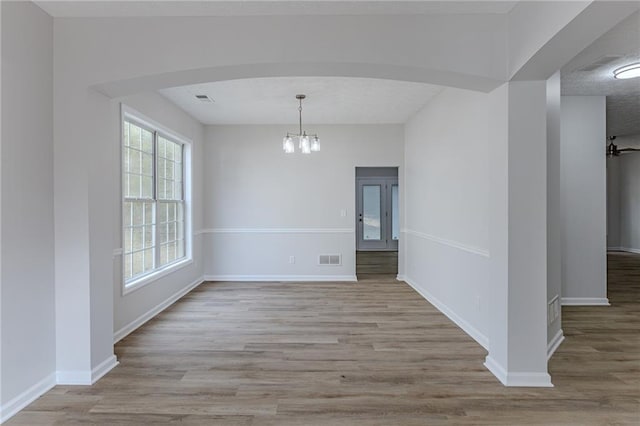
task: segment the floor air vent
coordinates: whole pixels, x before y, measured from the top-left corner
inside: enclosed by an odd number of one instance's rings
[[[339,254],[333,254],[329,255],[319,255],[319,265],[326,266],[336,266],[341,265],[341,255]]]

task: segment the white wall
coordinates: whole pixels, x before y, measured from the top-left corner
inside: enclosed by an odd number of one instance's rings
[[[606,283],[606,183],[605,158],[606,141],[605,124],[605,96],[563,96],[561,100],[561,181],[562,216],[562,296],[564,304],[607,304]]]
[[[617,230],[617,244],[610,242],[608,247],[615,247],[630,251],[640,252],[640,153],[632,152],[616,157],[607,160],[608,170],[608,177],[611,178],[608,187],[611,191],[612,197],[608,201],[610,217],[608,222],[610,226],[609,232],[615,236]],[[627,147],[640,147],[640,135],[618,136],[615,142],[620,148]]]
[[[620,237],[621,233],[620,228],[620,194],[621,190],[620,183],[620,169],[622,161],[619,157],[607,157],[606,161],[607,213],[607,248],[612,250],[621,249]]]
[[[486,314],[490,288],[488,280],[489,234],[489,158],[488,95],[480,93],[454,89],[445,89],[406,124],[405,167],[405,222],[402,236],[406,246],[404,265],[406,280],[486,347],[488,343]]]
[[[54,275],[53,188],[52,134],[53,58],[52,42],[53,20],[35,5],[27,2],[1,2],[2,12],[2,118],[1,175],[2,235],[1,244],[2,260],[1,283],[2,290],[1,324],[2,350],[0,372],[2,377],[0,390],[1,418],[5,418],[21,407],[31,397],[36,397],[55,383]]]
[[[548,317],[547,342],[550,356],[562,341],[561,316],[560,301],[562,290],[562,251],[561,228],[562,223],[561,212],[561,190],[560,186],[561,164],[561,80],[559,70],[547,82],[546,88],[547,104],[547,304],[552,303],[550,309],[553,314]]]
[[[118,338],[131,331],[144,319],[148,319],[150,312],[174,295],[179,294],[192,285],[201,282],[203,271],[201,235],[198,231],[202,228],[202,215],[203,207],[202,198],[203,188],[202,183],[203,161],[204,126],[158,93],[147,93],[120,99],[121,103],[127,105],[147,117],[191,141],[192,220],[193,263],[123,296],[122,287],[122,255],[114,255],[113,272],[114,279],[113,292],[114,303],[113,322],[113,330]],[[112,203],[112,215],[119,219],[112,230],[117,249],[122,247],[120,191],[116,191],[116,196]],[[120,171],[120,147],[115,140],[115,155],[111,158],[110,167]],[[118,129],[120,125],[120,102],[114,102],[113,126]]]
[[[489,329],[489,353],[484,364],[504,384],[510,386],[552,386],[547,369],[547,323],[546,319],[547,291],[547,215],[547,154],[548,116],[547,81],[514,81],[506,84],[489,94],[490,208],[489,222],[490,238],[489,279],[490,285],[487,305]]]
[[[295,126],[255,126],[208,126],[206,132],[204,186],[204,251],[205,277],[224,279],[353,279],[355,274],[355,166],[396,166],[401,168],[403,164],[403,125],[305,125],[307,132],[320,134],[322,146],[321,152],[304,155],[298,152],[289,156],[282,151],[282,139],[286,132],[295,130]],[[318,254],[342,254],[342,266],[318,266]],[[295,263],[289,264],[289,256],[295,256]],[[347,216],[340,216],[343,209]]]

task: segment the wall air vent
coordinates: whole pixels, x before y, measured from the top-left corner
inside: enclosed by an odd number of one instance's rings
[[[213,103],[214,101],[207,95],[199,94],[201,95],[195,95],[196,98],[202,102],[207,103]]]
[[[324,266],[340,266],[341,264],[341,255],[339,254],[327,254],[325,255],[319,255],[318,262],[319,265]]]

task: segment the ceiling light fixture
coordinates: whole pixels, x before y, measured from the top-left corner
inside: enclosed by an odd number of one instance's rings
[[[283,141],[283,149],[285,153],[295,153],[295,147],[293,139],[294,137],[298,139],[299,148],[303,154],[309,154],[313,151],[315,152],[320,151],[320,141],[317,134],[313,134],[307,135],[305,130],[304,132],[302,128],[302,100],[306,98],[306,95],[302,94],[298,94],[295,98],[299,100],[299,133],[287,133]],[[310,137],[314,139],[310,141]]]
[[[626,79],[640,77],[640,62],[631,64],[618,68],[613,71],[614,77],[617,79]]]
[[[609,144],[606,151],[608,157],[616,157],[627,152],[636,152],[640,151],[640,148],[619,148],[614,142],[617,136],[608,136]]]

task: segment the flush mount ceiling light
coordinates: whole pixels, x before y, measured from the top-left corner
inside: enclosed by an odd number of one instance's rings
[[[295,98],[299,100],[299,133],[287,133],[283,140],[283,148],[284,152],[289,154],[295,152],[295,147],[293,139],[297,137],[299,148],[303,154],[309,154],[313,151],[315,152],[320,151],[320,141],[317,134],[311,134],[307,135],[305,130],[304,132],[302,128],[302,100],[306,98],[306,95],[302,94],[298,94]],[[310,136],[312,139],[310,142]]]
[[[640,62],[631,64],[618,68],[613,71],[614,77],[617,79],[626,79],[640,77]]]

